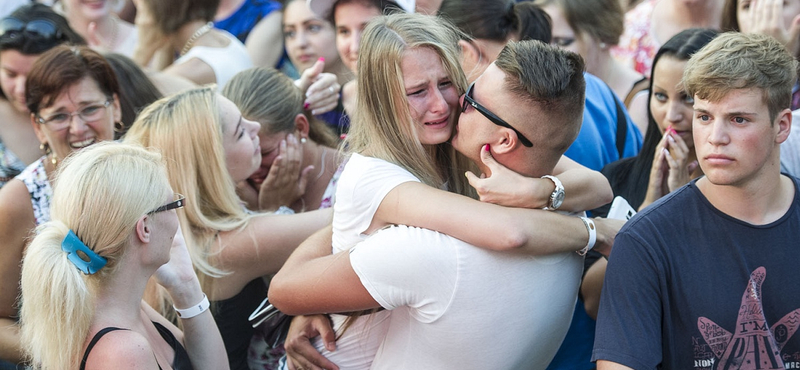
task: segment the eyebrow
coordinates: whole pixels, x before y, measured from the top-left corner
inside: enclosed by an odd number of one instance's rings
[[[237,123],[237,125],[233,133],[232,134],[233,137],[235,138],[238,131],[242,124],[243,117],[241,114],[240,117]]]

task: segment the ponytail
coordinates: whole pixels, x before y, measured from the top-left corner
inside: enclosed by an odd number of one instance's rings
[[[72,369],[79,367],[81,353],[94,313],[94,291],[96,287],[94,275],[84,275],[68,258],[68,254],[61,249],[61,245],[70,230],[62,221],[51,221],[37,228],[37,235],[27,249],[22,265],[21,286],[23,293],[20,304],[21,344],[34,367],[51,370]]]

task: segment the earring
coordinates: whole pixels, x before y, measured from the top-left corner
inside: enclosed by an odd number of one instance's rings
[[[56,166],[58,161],[57,156],[55,153],[52,153],[51,160],[51,162],[54,167]]]
[[[304,137],[300,137],[302,138],[300,140],[301,144],[305,144],[307,141],[308,140]]]
[[[600,41],[599,46],[601,49],[605,49],[607,48],[607,44],[603,42],[601,42]]]
[[[40,143],[39,148],[41,151],[45,152],[46,155],[46,151],[47,147],[45,143]]]

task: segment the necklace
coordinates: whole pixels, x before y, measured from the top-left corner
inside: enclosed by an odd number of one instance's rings
[[[192,47],[195,42],[202,36],[210,31],[213,27],[213,22],[209,22],[204,25],[196,30],[190,37],[185,44],[181,50],[180,55],[181,57],[188,52]]]

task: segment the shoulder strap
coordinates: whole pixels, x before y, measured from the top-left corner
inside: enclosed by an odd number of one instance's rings
[[[627,134],[627,121],[625,117],[623,106],[611,88],[606,84],[607,89],[615,103],[616,109],[617,124],[616,137],[616,146],[618,154],[618,159],[622,159],[624,151]]]
[[[114,327],[106,327],[97,332],[88,345],[85,352],[80,365],[80,370],[84,370],[87,359],[89,354],[92,349],[101,338],[106,334],[112,331],[121,330],[130,330],[126,329]]]
[[[634,83],[631,89],[625,98],[623,103],[627,107],[629,107],[631,103],[634,96],[640,92],[649,88],[649,79],[646,77],[642,77],[641,79]]]

